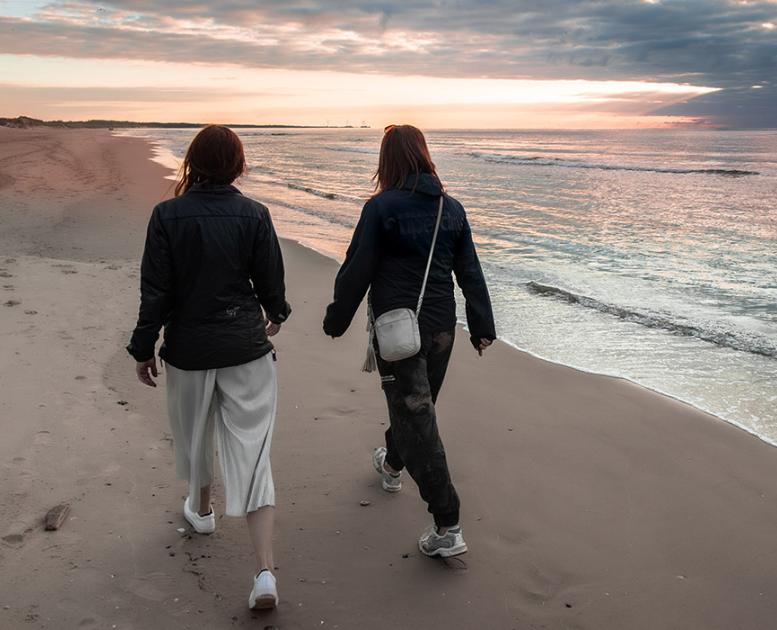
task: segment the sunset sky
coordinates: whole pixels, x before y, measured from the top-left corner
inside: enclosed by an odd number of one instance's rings
[[[679,125],[745,128],[777,126],[777,1],[661,0],[439,1],[419,3],[401,0],[328,2],[320,0],[199,2],[180,0],[45,1],[0,0],[0,116],[28,115],[48,119],[105,119],[247,123],[323,124],[411,122],[430,128],[622,127]]]

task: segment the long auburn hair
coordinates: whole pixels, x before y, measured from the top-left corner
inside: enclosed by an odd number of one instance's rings
[[[381,145],[378,167],[373,177],[376,192],[380,192],[390,189],[402,188],[409,177],[414,176],[416,186],[421,173],[428,173],[432,175],[440,182],[423,134],[419,129],[411,125],[389,125],[384,130],[384,134]]]
[[[238,136],[229,128],[219,125],[208,125],[198,132],[188,148],[180,172],[179,178],[175,187],[175,195],[178,196],[186,192],[196,183],[230,184],[244,173],[246,167],[244,151],[242,143]]]

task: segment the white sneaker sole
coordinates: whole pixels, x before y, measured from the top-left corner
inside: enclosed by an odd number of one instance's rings
[[[187,522],[192,528],[196,533],[203,535],[212,535],[215,531],[215,527],[212,529],[208,529],[204,530],[199,528],[185,513],[184,517]]]
[[[276,608],[278,603],[278,597],[272,594],[263,594],[255,597],[253,602],[249,602],[250,609],[255,610],[266,610]]]
[[[400,492],[402,488],[401,483],[399,486],[395,487],[390,486],[383,480],[381,481],[381,486],[384,491],[388,493],[395,493]]]
[[[214,524],[206,529],[202,529],[190,516],[187,512],[187,505],[185,502],[183,513],[184,518],[196,533],[205,535],[209,535],[215,533],[215,514],[214,517]]]
[[[428,557],[439,557],[446,558],[460,555],[467,552],[468,548],[466,542],[450,548],[439,548],[431,552],[425,551],[421,543],[419,541],[419,551]]]

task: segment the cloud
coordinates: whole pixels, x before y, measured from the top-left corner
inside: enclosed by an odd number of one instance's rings
[[[153,102],[182,103],[194,102],[202,98],[202,90],[197,88],[167,88],[155,86],[106,87],[23,86],[16,84],[8,84],[0,83],[0,87],[5,99],[28,102],[32,104],[47,104],[75,102],[123,102],[127,103],[138,102]],[[213,101],[227,101],[234,98],[233,94],[214,91],[208,98]],[[268,94],[260,92],[243,93],[243,97],[260,98]]]
[[[522,0],[407,2],[403,0],[324,1],[320,0],[227,0],[223,2],[132,0],[54,0],[25,15],[0,16],[0,53],[92,59],[119,59],[230,65],[246,68],[321,70],[379,75],[514,79],[568,79],[669,82],[721,88],[721,93],[677,104],[655,103],[655,111],[734,118],[732,111],[744,103],[752,120],[777,122],[777,114],[770,116],[767,108],[775,103],[773,89],[751,90],[749,86],[768,83],[777,75],[777,28],[777,3],[772,0],[651,0],[545,0],[541,3]]]
[[[656,109],[653,114],[663,116],[699,117],[709,124],[725,128],[752,129],[777,127],[777,86],[766,84],[754,87],[733,88],[697,97],[688,101],[674,104]]]
[[[777,32],[763,26],[777,21],[777,5],[773,2],[736,2],[724,0],[696,0],[657,2],[574,0],[459,2],[410,3],[403,0],[324,2],[320,0],[196,2],[192,1],[111,0],[107,2],[52,2],[30,19],[6,18],[0,21],[1,51],[14,53],[129,58],[227,63],[252,67],[316,68],[365,72],[504,78],[619,79],[686,82],[719,87],[739,87],[772,78],[777,67]]]

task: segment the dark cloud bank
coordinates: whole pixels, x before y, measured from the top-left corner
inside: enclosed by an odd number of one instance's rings
[[[718,87],[720,91],[660,110],[658,114],[701,116],[718,125],[738,127],[777,127],[777,27],[777,1],[669,0],[656,2],[571,0],[411,3],[403,0],[326,2],[311,0],[264,2],[233,0],[219,2],[124,0],[97,3],[89,0],[69,4],[53,2],[40,16],[29,21],[0,17],[0,48],[1,52],[78,57],[135,58],[185,62],[219,62],[251,67],[278,67],[465,77],[668,81]],[[171,19],[196,21],[210,18],[218,25],[231,25],[277,38],[278,44],[262,44],[260,39],[218,39],[164,31]],[[417,52],[383,44],[388,36],[404,33],[410,42],[431,32],[433,40]],[[329,32],[334,31],[324,50],[304,46],[304,35]],[[57,18],[65,10],[75,11],[91,20],[66,23]],[[361,39],[339,38],[335,30],[356,32]],[[300,25],[301,35],[278,27],[291,22]],[[365,40],[382,50],[382,55],[365,47]]]

